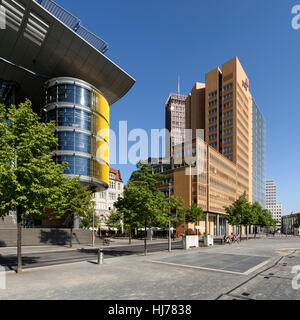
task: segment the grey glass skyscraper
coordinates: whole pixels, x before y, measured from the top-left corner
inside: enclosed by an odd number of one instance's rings
[[[253,112],[252,122],[253,121],[252,127],[253,140],[252,138],[253,144],[252,154],[253,158],[253,173],[252,181],[253,193],[252,202],[259,202],[265,209],[266,205],[265,184],[265,165],[266,143],[266,126],[264,118],[253,98],[252,112]]]

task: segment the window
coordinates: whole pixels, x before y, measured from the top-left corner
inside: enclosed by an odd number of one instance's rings
[[[217,100],[218,99],[214,100],[210,102],[209,101],[209,106],[212,106],[217,105]]]
[[[209,124],[217,121],[217,117],[213,117],[215,118],[210,118],[209,120]]]
[[[109,178],[115,180],[116,178],[116,174],[114,173],[110,173],[109,176]]]
[[[232,119],[224,121],[224,126],[231,125],[233,122],[233,120]]]
[[[109,193],[109,200],[116,200],[116,194],[114,193]]]
[[[232,91],[231,93],[230,93],[226,95],[224,95],[224,100],[226,100],[232,97],[233,95]]]
[[[116,182],[114,181],[109,181],[109,188],[111,189],[115,189],[116,187]]]
[[[99,198],[101,199],[105,199],[106,198],[105,193],[106,192],[99,192]]]
[[[233,110],[231,110],[229,111],[224,113],[224,118],[232,115],[233,114]]]
[[[224,108],[230,108],[228,107],[232,106],[232,102],[231,101],[224,104]]]
[[[227,138],[226,138],[223,140],[224,144],[228,143],[233,142],[233,137],[229,137]]]
[[[214,97],[217,96],[217,91],[213,91],[215,92],[210,93],[208,96],[209,99]]]
[[[224,87],[224,91],[226,91],[232,88],[233,88],[233,83],[231,83],[225,86]]]
[[[70,84],[59,84],[58,87],[58,102],[67,102],[74,103],[74,85]]]
[[[228,134],[233,132],[233,128],[229,128],[229,129],[224,130],[224,135]]]

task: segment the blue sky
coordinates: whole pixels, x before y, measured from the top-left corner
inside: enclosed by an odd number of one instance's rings
[[[181,92],[186,95],[191,89],[196,81],[204,81],[205,73],[235,56],[238,56],[250,80],[251,92],[265,118],[267,127],[267,145],[266,174],[267,178],[274,178],[278,189],[278,202],[283,203],[283,213],[300,212],[300,172],[299,168],[300,154],[299,142],[300,138],[300,56],[300,30],[294,30],[291,25],[292,16],[291,11],[294,5],[300,4],[300,0],[250,0],[246,1],[234,0],[185,0],[151,0],[111,0],[107,1],[91,0],[82,1],[66,0],[56,0],[64,7],[81,19],[82,24],[109,43],[109,50],[106,55],[134,77],[137,82],[129,93],[122,99],[111,107],[111,128],[118,132],[118,120],[128,120],[128,129],[141,128],[148,130],[164,128],[164,106],[169,93],[177,91],[177,78],[179,73],[181,78]],[[116,165],[126,182],[135,166],[130,165]]]

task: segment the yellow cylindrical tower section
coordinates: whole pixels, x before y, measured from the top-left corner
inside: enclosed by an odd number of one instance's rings
[[[109,185],[109,104],[99,90],[84,81],[77,79],[64,77],[52,79],[45,83],[45,112],[46,121],[56,120],[56,134],[58,138],[58,146],[54,152],[57,163],[67,162],[69,167],[65,170],[65,174],[71,176],[79,176],[81,181],[99,191],[107,189]]]
[[[95,170],[95,178],[109,184],[109,105],[105,98],[98,92],[93,92],[96,96],[95,104],[94,117],[94,125],[95,147],[95,160],[94,164]]]

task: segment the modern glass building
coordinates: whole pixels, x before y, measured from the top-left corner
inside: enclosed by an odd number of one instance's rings
[[[82,182],[87,183],[95,187],[102,187],[107,189],[109,177],[109,105],[107,101],[99,91],[94,87],[83,81],[70,78],[56,78],[45,83],[45,117],[47,122],[54,120],[57,124],[56,129],[56,133],[58,140],[58,145],[55,151],[55,158],[58,163],[67,162],[70,164],[65,174],[74,176],[79,175]]]
[[[0,0],[0,4],[5,14],[5,28],[0,30],[0,102],[8,105],[22,101],[27,98],[32,101],[34,110],[47,121],[55,120],[56,124],[56,133],[59,143],[53,155],[58,163],[68,162],[69,166],[65,173],[71,176],[80,176],[81,181],[89,185],[95,190],[101,191],[108,188],[109,180],[109,107],[124,96],[136,81],[127,73],[104,55],[108,49],[107,43],[84,27],[79,19],[51,0]]]
[[[253,192],[252,201],[255,202],[259,202],[263,208],[266,208],[265,176],[266,138],[266,126],[264,118],[253,98],[252,103],[252,111],[253,115],[252,122],[252,156],[253,160],[252,171],[252,188]]]

